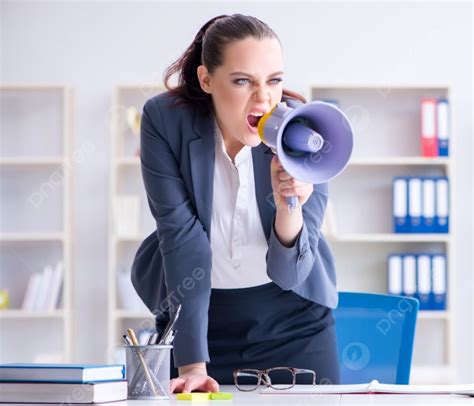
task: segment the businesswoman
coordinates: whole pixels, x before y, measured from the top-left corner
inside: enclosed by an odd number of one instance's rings
[[[296,367],[315,370],[318,383],[339,383],[339,371],[332,310],[338,304],[333,256],[320,230],[327,200],[327,185],[313,185],[300,182],[291,177],[259,138],[256,127],[260,116],[282,101],[305,99],[282,88],[283,71],[282,50],[278,37],[265,23],[253,17],[235,14],[213,18],[202,27],[187,50],[165,73],[166,92],[151,98],[144,106],[141,127],[141,168],[150,208],[156,222],[156,229],[140,246],[133,262],[132,281],[139,295],[156,317],[156,331],[161,332],[179,302],[182,306],[174,342],[171,391],[218,391],[220,384],[233,384],[233,370],[240,368]],[[302,209],[289,212],[284,197],[297,195]],[[168,84],[170,76],[179,74],[176,88]]]

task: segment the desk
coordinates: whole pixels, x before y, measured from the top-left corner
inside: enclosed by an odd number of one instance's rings
[[[236,405],[257,406],[265,405],[288,406],[301,406],[306,405],[329,406],[352,406],[379,405],[402,406],[416,405],[419,406],[440,406],[444,405],[455,406],[462,406],[467,405],[474,406],[474,399],[466,396],[450,395],[386,395],[382,394],[324,395],[264,395],[257,392],[244,392],[238,391],[233,385],[221,385],[219,389],[223,392],[229,392],[233,393],[233,400],[223,401],[177,401],[175,394],[168,400],[158,400],[154,401],[146,400],[131,400],[119,402],[106,403],[100,405],[115,406],[165,406],[169,405],[186,406],[232,406]],[[48,406],[45,404],[1,404],[0,406],[22,406]],[[63,406],[69,405],[68,403],[64,403]]]
[[[362,395],[283,395],[266,395],[260,394],[256,391],[252,392],[239,392],[234,386],[224,385],[220,385],[220,391],[233,393],[233,400],[225,401],[178,401],[174,394],[170,400],[156,401],[128,401],[108,404],[111,406],[144,406],[161,405],[198,406],[204,405],[213,406],[222,406],[245,405],[251,406],[270,405],[292,406],[313,405],[322,406],[371,405],[380,405],[403,406],[411,405],[426,406],[436,406],[447,405],[451,406],[466,405],[474,406],[474,399],[466,396],[450,395],[384,395],[380,394]]]

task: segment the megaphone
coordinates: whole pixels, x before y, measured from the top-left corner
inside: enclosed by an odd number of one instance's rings
[[[333,104],[321,101],[316,101],[304,104],[291,100],[277,104],[271,111],[262,116],[258,123],[258,133],[263,142],[276,153],[283,167],[293,178],[306,183],[318,184],[327,182],[342,172],[348,164],[353,148],[353,132],[349,121],[343,112]],[[297,195],[285,198],[290,211],[297,209],[299,205]]]

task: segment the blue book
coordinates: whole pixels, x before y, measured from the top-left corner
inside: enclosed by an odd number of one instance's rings
[[[51,364],[29,363],[15,363],[13,364],[0,364],[0,381],[9,382],[19,381],[38,382],[51,382],[78,383],[99,382],[121,380],[125,379],[125,366],[120,364],[116,365],[100,364]]]

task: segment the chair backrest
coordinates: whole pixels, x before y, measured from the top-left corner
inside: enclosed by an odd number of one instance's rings
[[[341,384],[366,383],[376,378],[380,383],[395,384],[409,384],[409,379],[417,314],[420,302],[416,299],[402,296],[349,292],[339,292],[339,306],[334,310],[335,324],[341,371]]]

